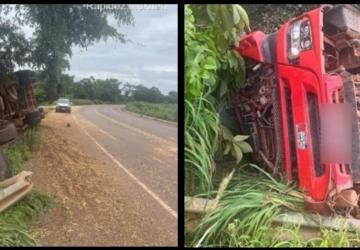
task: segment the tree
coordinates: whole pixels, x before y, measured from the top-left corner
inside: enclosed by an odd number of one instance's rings
[[[135,90],[135,86],[130,84],[131,83],[125,83],[121,89],[121,93],[124,94],[125,100],[128,101],[131,99],[131,95],[134,90]]]
[[[32,48],[31,52],[32,56],[31,60],[36,68],[44,70],[47,85],[45,90],[49,100],[54,100],[63,91],[60,79],[61,72],[65,69],[69,68],[69,59],[72,54],[71,48],[75,45],[85,48],[97,42],[101,39],[114,38],[123,43],[127,41],[125,35],[121,33],[107,23],[107,17],[111,15],[116,19],[118,26],[132,24],[134,20],[128,5],[123,5],[121,9],[112,9],[94,10],[79,4],[25,4],[25,5],[15,5],[16,16],[16,20],[19,24],[28,23],[35,29],[35,37],[31,40]],[[0,9],[0,14],[6,13],[12,7],[8,5],[3,5]]]
[[[137,101],[142,101],[155,103],[159,103],[163,101],[164,99],[164,97],[158,88],[154,87],[148,88],[142,85],[137,85],[135,89],[134,89],[132,93],[132,97]]]
[[[168,98],[170,103],[177,103],[178,99],[178,95],[177,91],[172,91],[168,92]]]
[[[20,32],[18,28],[14,25],[8,22],[2,22],[0,25],[0,70],[1,74],[12,73],[15,67],[15,64],[22,66],[28,62],[29,62],[29,57],[30,45],[25,38],[24,33]]]
[[[92,77],[88,78],[85,78],[76,83],[77,86],[76,87],[75,94],[76,98],[84,99],[88,99],[93,100],[94,98],[94,85],[95,79]]]
[[[93,87],[94,91],[95,99],[100,100],[104,102],[116,103],[120,101],[121,98],[120,95],[121,92],[119,86],[122,84],[116,79],[109,78],[111,79],[106,79],[104,80],[100,79],[95,81]]]
[[[58,93],[60,97],[61,96],[65,96],[71,98],[73,98],[74,86],[74,76],[71,76],[66,74],[62,74],[60,78],[60,82],[62,83],[62,92]]]
[[[212,191],[212,176],[215,171],[216,164],[214,160],[216,152],[232,153],[238,164],[242,157],[242,150],[236,146],[230,145],[229,151],[221,147],[222,133],[222,128],[217,110],[220,101],[225,98],[229,92],[227,88],[240,88],[244,81],[244,60],[235,53],[231,49],[237,42],[244,29],[249,26],[249,20],[247,14],[241,6],[236,4],[222,5],[207,5],[185,5],[185,12],[185,101],[184,105],[185,127],[185,141],[184,154],[185,162],[184,166],[185,176],[185,194],[190,195]],[[225,80],[222,75],[228,76]]]

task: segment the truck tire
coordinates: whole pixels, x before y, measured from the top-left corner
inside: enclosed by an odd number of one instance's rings
[[[12,176],[10,164],[7,158],[2,149],[0,149],[0,181],[2,181],[11,177]]]
[[[38,109],[41,115],[41,119],[45,118],[45,115],[43,107],[38,107]]]
[[[36,108],[36,110],[31,112],[27,114],[26,115],[24,121],[24,122],[30,126],[33,126],[39,124],[41,120],[41,113]]]
[[[14,123],[10,122],[2,129],[0,129],[0,145],[2,145],[16,138],[18,134],[15,126]]]

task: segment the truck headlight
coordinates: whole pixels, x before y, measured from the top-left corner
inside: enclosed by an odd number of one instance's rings
[[[290,60],[293,60],[299,57],[300,51],[300,27],[301,23],[302,22],[298,21],[294,23],[293,23],[290,28],[290,47],[288,56]]]
[[[288,57],[290,61],[293,61],[299,58],[301,51],[307,50],[312,48],[312,45],[311,28],[309,19],[304,21],[297,21],[292,24],[289,29],[289,32],[288,37],[289,35],[288,44]]]
[[[302,23],[300,28],[300,32],[301,48],[303,50],[307,50],[312,48],[312,41],[311,30],[310,21],[308,20],[303,22]]]

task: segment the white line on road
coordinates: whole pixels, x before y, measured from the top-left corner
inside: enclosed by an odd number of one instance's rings
[[[91,136],[81,125],[78,121],[75,115],[71,114],[74,120],[77,124],[84,132],[101,150],[116,164],[122,169],[139,185],[149,194],[167,211],[174,217],[177,219],[177,212],[175,211],[170,207],[153,192],[135,176],[127,169],[112,155]]]
[[[96,113],[101,116],[108,120],[113,122],[114,123],[126,128],[133,131],[143,135],[151,139],[157,140],[166,144],[174,144],[168,140],[162,138],[152,134],[148,133],[144,131],[127,125],[123,123],[113,119],[101,113],[96,109],[95,108],[95,113]]]

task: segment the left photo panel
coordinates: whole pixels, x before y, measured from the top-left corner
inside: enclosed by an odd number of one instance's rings
[[[178,33],[178,5],[164,4],[1,4],[0,10],[0,246],[178,246]]]

